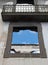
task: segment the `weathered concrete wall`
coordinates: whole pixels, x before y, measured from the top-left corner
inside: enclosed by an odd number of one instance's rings
[[[8,27],[9,23],[3,23],[1,15],[2,9],[0,7],[0,65],[4,65],[3,62],[3,58],[4,50],[6,46],[7,35],[8,31]]]
[[[4,52],[6,45],[7,36],[8,32],[9,23],[3,23],[1,16],[1,8],[0,10],[0,65],[47,65],[48,63],[48,58],[44,59],[46,58],[3,58]],[[47,54],[47,58],[48,56],[48,23],[47,22],[45,23],[41,23],[42,27],[42,32],[45,46]]]

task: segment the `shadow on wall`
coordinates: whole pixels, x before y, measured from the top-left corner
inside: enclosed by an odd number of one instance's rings
[[[1,15],[2,9],[0,7],[0,38],[1,38],[3,31],[3,24]]]

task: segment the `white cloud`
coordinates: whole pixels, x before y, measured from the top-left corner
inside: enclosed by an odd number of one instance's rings
[[[23,30],[21,30],[17,33],[19,34],[23,33]]]
[[[36,33],[38,32],[32,31],[28,31],[31,33]]]
[[[21,30],[17,33],[20,34],[22,34],[24,32],[35,33],[36,35],[37,32],[29,30],[24,31],[26,30]]]

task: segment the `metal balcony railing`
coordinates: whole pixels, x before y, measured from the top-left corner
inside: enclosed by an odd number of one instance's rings
[[[35,6],[31,5],[4,5],[3,8],[3,12],[48,12],[48,5],[33,5]]]

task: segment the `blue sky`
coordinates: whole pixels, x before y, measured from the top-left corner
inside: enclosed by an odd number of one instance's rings
[[[29,30],[21,30],[18,32],[13,32],[12,37],[12,44],[38,44],[38,32],[33,31]]]

